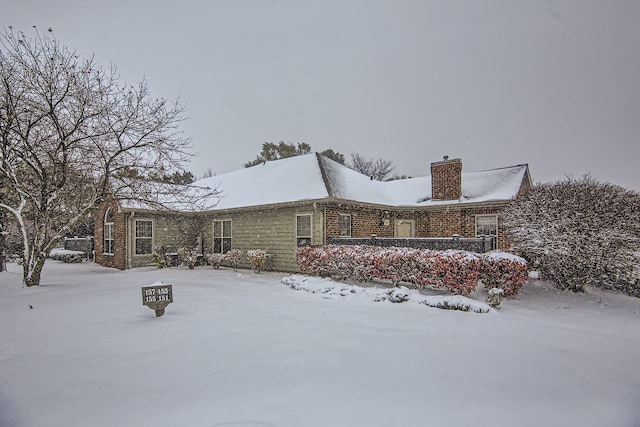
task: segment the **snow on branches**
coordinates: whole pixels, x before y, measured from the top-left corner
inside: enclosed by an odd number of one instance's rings
[[[518,252],[522,254],[542,276],[554,281],[559,288],[582,292],[588,286],[620,291],[630,295],[640,296],[640,194],[615,185],[600,182],[588,175],[579,179],[569,178],[564,181],[537,185],[525,195],[515,200],[503,215],[505,227]]]

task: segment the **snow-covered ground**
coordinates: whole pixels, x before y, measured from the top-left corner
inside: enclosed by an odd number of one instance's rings
[[[145,268],[122,272],[87,263],[66,264],[48,261],[40,288],[22,288],[20,267],[10,264],[0,277],[0,426],[233,426],[237,427],[444,426],[640,426],[640,299],[599,292],[583,294],[562,293],[537,280],[526,285],[518,300],[506,300],[500,310],[483,313],[442,310],[428,307],[413,293],[408,303],[391,303],[388,298],[369,297],[381,291],[359,291],[320,279],[284,275],[199,267],[192,271],[185,267],[160,270]],[[174,302],[160,318],[142,304],[141,288],[160,280],[173,285]],[[471,295],[482,308],[485,290]]]

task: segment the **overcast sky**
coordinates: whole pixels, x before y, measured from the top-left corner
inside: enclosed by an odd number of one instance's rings
[[[213,1],[153,1],[21,0],[2,5],[0,24],[29,32],[34,24],[42,30],[52,27],[57,38],[85,57],[94,53],[100,65],[116,64],[122,79],[133,84],[146,76],[154,97],[179,98],[186,104],[185,134],[192,139],[195,156],[188,168],[198,177],[210,167],[217,174],[235,170],[256,157],[264,141],[307,142],[315,152],[331,148],[349,158],[351,153],[392,160],[399,174],[428,176],[430,163],[446,156],[463,158],[464,170],[471,171],[528,163],[535,183],[591,173],[600,179],[640,191],[640,0],[521,0],[431,0]]]

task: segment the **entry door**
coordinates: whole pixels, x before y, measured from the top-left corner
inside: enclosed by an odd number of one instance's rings
[[[400,238],[410,238],[415,237],[415,220],[397,220],[395,230],[395,237]]]

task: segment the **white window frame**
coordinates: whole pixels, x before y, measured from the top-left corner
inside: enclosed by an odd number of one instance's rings
[[[214,220],[212,228],[213,237],[212,250],[213,253],[225,253],[233,248],[233,221],[230,219],[222,219],[218,220]],[[216,237],[216,224],[220,224],[220,235]],[[229,223],[229,231],[228,235],[225,235],[225,223]],[[216,243],[219,239],[219,249],[220,250],[216,251]],[[229,243],[227,247],[229,248],[225,247],[225,242],[227,239]]]
[[[114,227],[113,212],[110,206],[105,212],[103,223],[103,255],[114,255]]]
[[[308,246],[312,244],[313,224],[313,219],[312,214],[308,213],[304,214],[296,214],[296,225],[295,223],[296,231],[296,246],[299,247]],[[308,234],[301,234],[299,219],[303,217],[309,217],[309,230]]]
[[[338,214],[338,236],[347,238],[352,237],[352,214]],[[342,226],[346,226],[348,229],[346,232]]]
[[[134,226],[134,254],[137,256],[144,256],[153,254],[154,240],[154,224],[153,220],[147,219],[135,219]],[[150,223],[151,229],[151,236],[139,236],[138,233],[139,229],[137,224],[143,222]],[[138,242],[142,242],[143,241],[150,241],[149,252],[139,252]]]

